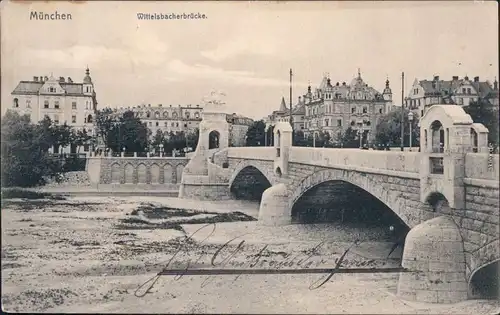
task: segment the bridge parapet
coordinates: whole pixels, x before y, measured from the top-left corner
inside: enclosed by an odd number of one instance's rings
[[[499,167],[500,167],[499,154],[477,153],[467,153],[465,159],[465,176],[467,179],[488,180],[497,183],[500,179]]]
[[[398,152],[370,150],[348,149],[316,148],[296,147],[292,147],[290,154],[290,162],[342,169],[349,169],[353,168],[367,170],[371,170],[378,172],[392,171],[418,174],[420,169],[420,156],[418,152]]]
[[[228,150],[228,158],[250,159],[259,160],[263,160],[274,161],[276,153],[274,147],[229,147]]]

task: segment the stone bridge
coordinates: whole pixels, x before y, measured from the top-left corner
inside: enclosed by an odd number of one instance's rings
[[[274,147],[227,147],[227,124],[220,114],[206,112],[200,126],[200,139],[196,150],[183,172],[179,197],[204,200],[230,199],[236,196],[235,186],[246,185],[245,192],[256,192],[260,200],[259,223],[267,225],[290,225],[302,202],[321,202],[335,195],[342,195],[342,191],[329,184],[339,182],[348,183],[374,197],[395,213],[411,231],[406,235],[402,265],[411,272],[400,273],[398,295],[409,300],[443,303],[455,302],[485,294],[485,283],[498,291],[498,262],[500,257],[499,228],[499,156],[491,154],[487,146],[488,131],[483,125],[475,123],[459,106],[445,105],[433,105],[420,121],[420,152],[404,152],[344,149],[292,147],[291,142],[292,129],[288,123],[279,123],[274,130]],[[209,137],[214,131],[221,136],[219,146],[216,151],[209,147]],[[319,187],[323,187],[320,193],[310,194]]]

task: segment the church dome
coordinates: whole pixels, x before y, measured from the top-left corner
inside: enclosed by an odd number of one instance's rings
[[[83,83],[91,84],[92,82],[90,75],[90,72],[88,67],[87,66],[86,73],[86,74],[83,80]]]

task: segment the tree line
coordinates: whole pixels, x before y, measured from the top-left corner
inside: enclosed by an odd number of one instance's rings
[[[20,115],[16,112],[11,111],[7,111],[2,119],[1,126],[2,139],[1,144],[1,150],[2,186],[15,186],[26,187],[44,184],[47,177],[53,177],[60,173],[68,170],[74,163],[78,163],[77,157],[75,156],[65,160],[61,160],[50,153],[49,149],[53,148],[55,153],[59,152],[59,147],[65,147],[71,144],[81,146],[92,141],[92,137],[85,129],[81,130],[76,130],[66,124],[60,125],[55,124],[47,117],[35,124],[31,122],[28,115]]]
[[[114,152],[123,152],[127,153],[136,152],[159,152],[160,148],[165,154],[170,155],[174,151],[183,151],[185,147],[195,148],[198,142],[198,130],[197,128],[191,132],[180,131],[174,132],[163,132],[160,128],[153,136],[147,125],[138,118],[133,111],[127,111],[117,116],[110,107],[96,112],[96,118],[95,122],[98,141],[104,145],[105,149],[110,149]]]

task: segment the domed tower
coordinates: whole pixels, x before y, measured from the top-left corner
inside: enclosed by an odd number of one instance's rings
[[[90,76],[90,72],[88,66],[86,69],[85,76],[83,80],[83,94],[85,95],[92,96],[93,92],[93,85],[92,80]]]
[[[392,91],[389,85],[389,81],[387,77],[385,88],[383,91],[383,96],[384,100],[388,101],[392,101]]]

